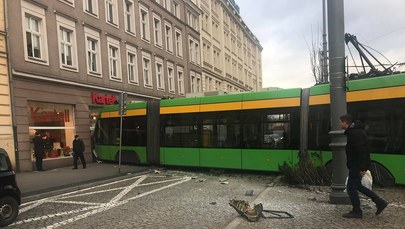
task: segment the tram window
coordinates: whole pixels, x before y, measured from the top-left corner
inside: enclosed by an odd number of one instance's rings
[[[246,111],[244,114],[242,146],[242,148],[261,149],[284,149],[292,147],[291,124],[292,126],[291,114],[281,110],[263,110],[259,111]]]
[[[399,154],[405,154],[405,109],[403,108],[404,100],[398,100],[393,100],[353,103],[349,104],[349,112],[353,115],[355,119],[361,120],[365,125],[365,129],[368,135],[370,147],[372,152],[376,153]]]
[[[191,114],[183,114],[181,115],[168,115],[163,118],[166,121],[164,126],[165,146],[172,147],[199,147],[198,134],[198,127],[195,115]]]
[[[308,148],[312,150],[330,150],[329,144],[330,142],[330,137],[329,133],[331,129],[330,116],[330,107],[327,105],[320,106],[311,106],[308,119]]]
[[[120,129],[119,123],[119,119],[113,118],[105,118],[107,119],[102,119],[98,120],[98,129],[96,137],[96,144],[107,145],[118,145],[119,143],[119,127]]]
[[[147,139],[146,128],[146,118],[144,117],[124,117],[123,120],[122,141],[122,145],[133,146],[146,146]]]
[[[214,113],[207,113],[201,114],[202,120],[202,146],[205,147],[234,148],[240,148],[240,135],[239,112],[216,112]]]

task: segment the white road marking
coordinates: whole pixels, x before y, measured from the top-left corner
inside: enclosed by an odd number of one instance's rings
[[[28,211],[45,203],[57,203],[79,205],[86,205],[89,207],[83,207],[79,209],[41,216],[18,221],[11,225],[19,225],[47,219],[58,216],[75,215],[73,217],[46,227],[53,229],[88,217],[93,215],[127,203],[134,200],[148,195],[183,183],[192,179],[189,177],[184,177],[147,183],[142,183],[147,178],[162,178],[162,176],[142,175],[96,186],[74,191],[60,195],[29,202],[22,204],[23,208],[20,209],[20,213]],[[114,191],[123,190],[115,196],[109,201],[105,203],[96,203],[77,201],[71,201],[63,200],[68,198],[85,196]],[[143,193],[131,198],[123,199],[123,197],[136,187],[144,186],[167,183],[168,182],[175,182],[153,190]],[[123,187],[107,189],[103,190],[91,191],[92,190],[127,181],[130,181],[135,180],[132,184]],[[74,214],[80,212],[86,212],[79,215]]]

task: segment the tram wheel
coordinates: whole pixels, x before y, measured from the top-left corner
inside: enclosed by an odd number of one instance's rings
[[[385,167],[378,163],[374,162],[373,161],[370,169],[373,179],[373,185],[379,185],[377,186],[387,187],[394,186],[395,184],[395,179],[391,174]]]

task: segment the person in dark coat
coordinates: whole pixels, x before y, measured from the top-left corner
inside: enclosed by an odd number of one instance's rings
[[[362,218],[362,211],[360,207],[360,201],[358,192],[360,192],[372,199],[372,201],[376,204],[377,210],[375,214],[378,215],[388,206],[388,202],[381,198],[371,190],[365,187],[361,183],[362,177],[365,175],[366,171],[370,169],[371,164],[370,151],[367,136],[363,126],[360,121],[353,122],[352,116],[348,115],[344,115],[340,117],[340,127],[345,130],[344,133],[347,137],[346,151],[347,167],[349,171],[347,185],[347,192],[351,201],[353,209],[349,213],[343,214],[343,218]]]
[[[85,146],[83,140],[79,138],[79,135],[75,135],[75,139],[73,141],[73,165],[74,165],[73,169],[77,169],[78,168],[78,164],[77,163],[79,157],[83,167],[84,170],[86,167],[86,162],[84,156]]]
[[[43,162],[44,148],[44,144],[43,140],[40,135],[39,132],[35,132],[35,135],[33,139],[34,147],[34,153],[36,161],[36,167],[37,171],[44,171],[42,166]]]

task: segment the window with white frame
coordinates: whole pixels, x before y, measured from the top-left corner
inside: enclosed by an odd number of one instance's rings
[[[118,26],[118,7],[117,0],[105,0],[105,5],[106,5],[105,9],[106,13],[106,19],[107,23],[114,25],[114,26]]]
[[[126,46],[127,50],[127,67],[128,83],[132,84],[139,85],[138,71],[137,62],[137,52],[135,47],[128,45]]]
[[[170,13],[171,9],[171,0],[162,0],[162,4],[164,8],[168,10]]]
[[[174,81],[175,83],[174,76],[174,67],[173,63],[169,62],[167,62],[167,68],[168,88],[170,93],[175,93],[175,85]]]
[[[27,61],[48,65],[49,61],[48,56],[46,27],[45,10],[37,6],[24,1],[21,2],[22,12],[22,21],[25,22],[23,26],[24,47],[25,59]]]
[[[144,40],[149,42],[150,40],[149,22],[149,16],[148,9],[142,6],[140,6],[140,20],[141,38]]]
[[[198,42],[195,38],[194,43],[195,48],[194,49],[196,58],[195,60],[198,65],[200,65],[201,61],[200,53],[199,40]]]
[[[176,55],[179,57],[183,57],[182,39],[182,35],[180,30],[176,29],[175,32],[176,51]]]
[[[85,12],[93,16],[98,17],[98,0],[83,0],[83,8]]]
[[[121,72],[120,49],[120,45],[119,41],[110,37],[107,37],[108,54],[109,62],[109,76],[111,80],[121,81],[122,79]]]
[[[200,56],[200,52],[199,41],[196,39],[190,36],[189,37],[189,48],[190,62],[199,65],[201,60]]]
[[[74,1],[75,0],[59,0],[62,2],[73,7],[75,6]]]
[[[154,87],[153,86],[152,84],[151,71],[151,57],[149,53],[143,52],[142,53],[142,60],[143,76],[144,86],[150,88]]]
[[[78,66],[77,65],[77,51],[75,26],[75,22],[67,19],[58,15],[56,17],[58,33],[59,48],[60,66],[61,68],[71,70],[77,70]]]
[[[202,83],[201,74],[197,73],[196,72],[196,77],[197,83],[196,81],[197,89],[196,91],[199,92],[197,93],[202,92]]]
[[[165,38],[166,44],[166,50],[171,53],[173,52],[173,41],[172,36],[173,36],[172,32],[172,28],[171,25],[166,22],[165,23],[165,36],[166,40]]]
[[[192,28],[198,31],[198,20],[197,16],[192,13],[189,11],[187,11],[187,24]]]
[[[161,21],[160,17],[154,14],[153,16],[153,20],[154,38],[154,44],[159,47],[161,48],[162,46],[162,28]]]
[[[176,17],[180,19],[180,8],[179,3],[178,3],[175,1],[173,1],[173,13]]]
[[[157,88],[159,90],[163,90],[164,92],[165,88],[164,75],[163,60],[161,58],[157,58],[156,56],[155,61],[155,72],[156,76]]]
[[[177,74],[178,92],[180,95],[184,95],[185,91],[184,93],[184,74],[183,67],[177,66]]]
[[[100,77],[101,77],[101,67],[100,40],[100,36],[99,32],[93,30],[86,27],[84,28],[86,43],[86,48],[87,56],[86,54],[87,70],[87,74],[94,75]]]
[[[191,93],[197,93],[201,92],[201,75],[193,71],[190,71],[191,90]]]
[[[131,34],[135,34],[135,23],[134,19],[135,17],[134,8],[134,4],[133,0],[123,0],[123,4],[125,9],[125,31]]]

